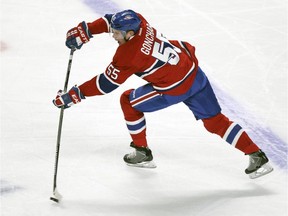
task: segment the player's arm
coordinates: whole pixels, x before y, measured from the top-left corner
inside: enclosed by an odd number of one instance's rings
[[[120,70],[111,63],[106,69],[106,71],[94,77],[90,80],[80,85],[79,87],[75,86],[70,90],[66,94],[59,90],[57,97],[53,101],[54,105],[60,108],[63,107],[68,108],[77,103],[81,102],[81,100],[87,98],[85,97],[100,95],[104,95],[109,93],[113,91],[119,87],[132,73],[125,71],[120,72]]]
[[[112,83],[106,75],[105,77],[105,73],[102,73],[98,75],[87,81],[79,86],[75,86],[72,88],[67,92],[66,93],[60,90],[58,92],[56,97],[53,101],[54,105],[59,108],[64,107],[65,109],[70,107],[75,104],[79,103],[82,99],[86,99],[86,97],[99,95],[103,95],[111,92],[117,88],[120,84],[113,82]]]
[[[90,97],[88,96],[104,95],[109,93],[113,91],[118,88],[121,84],[119,84],[110,80],[106,75],[105,73],[101,73],[90,80],[86,82],[79,86],[80,90],[83,94],[84,95]]]
[[[109,64],[110,65],[106,68],[105,72],[98,75],[86,82],[79,86],[80,89],[84,96],[88,96],[103,95],[107,94],[113,91],[118,88],[121,84],[125,82],[125,81],[132,73],[127,72],[129,71],[122,70],[118,67],[113,64],[113,62]]]
[[[87,23],[89,31],[92,33],[90,34],[97,34],[106,33],[110,32],[110,25],[113,14],[106,14],[106,15],[92,22],[88,23]]]

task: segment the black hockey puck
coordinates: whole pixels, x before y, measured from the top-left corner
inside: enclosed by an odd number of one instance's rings
[[[54,197],[50,197],[50,201],[51,200],[58,203],[60,201],[58,199]]]

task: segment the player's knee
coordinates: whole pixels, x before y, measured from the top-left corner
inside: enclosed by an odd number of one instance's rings
[[[121,107],[126,106],[130,104],[129,96],[132,90],[133,92],[133,89],[132,89],[128,90],[125,91],[125,93],[124,91],[120,97],[120,101]]]
[[[204,126],[209,132],[217,134],[221,136],[223,135],[231,123],[227,117],[221,113],[220,113],[215,116],[210,118],[204,119],[202,119]]]

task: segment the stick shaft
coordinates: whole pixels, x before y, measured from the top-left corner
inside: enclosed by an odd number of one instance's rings
[[[58,131],[57,136],[56,151],[55,160],[54,173],[53,188],[53,192],[55,192],[57,185],[57,181],[58,165],[60,149],[61,136],[62,130],[62,126],[64,113],[64,109],[62,106],[61,109],[59,118]],[[72,48],[70,52],[68,64],[65,81],[64,88],[64,92],[67,92],[68,83],[69,79],[72,62],[73,56],[75,49]]]

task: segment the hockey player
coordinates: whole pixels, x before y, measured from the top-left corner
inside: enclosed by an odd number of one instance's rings
[[[147,81],[147,84],[135,89],[129,89],[121,95],[120,101],[127,127],[132,139],[130,146],[134,148],[133,152],[124,156],[124,160],[127,164],[132,166],[153,168],[157,166],[153,161],[152,151],[148,147],[146,136],[146,123],[144,113],[157,111],[172,105],[182,102],[191,110],[197,120],[202,120],[206,129],[210,132],[218,135],[231,145],[250,157],[248,168],[244,172],[254,178],[270,173],[273,169],[268,163],[268,158],[250,138],[240,125],[231,121],[223,114],[207,77],[198,65],[198,61],[195,55],[195,48],[187,42],[167,39],[147,22],[142,15],[131,10],[125,10],[114,14],[108,14],[90,23],[82,22],[67,32],[66,47],[79,49],[96,34],[111,32],[114,38],[119,44],[111,63],[107,66],[106,70],[81,85],[72,87],[68,92],[59,91],[57,97],[53,100],[54,106],[67,108],[79,102],[87,97],[107,94],[113,91],[133,74]]]

